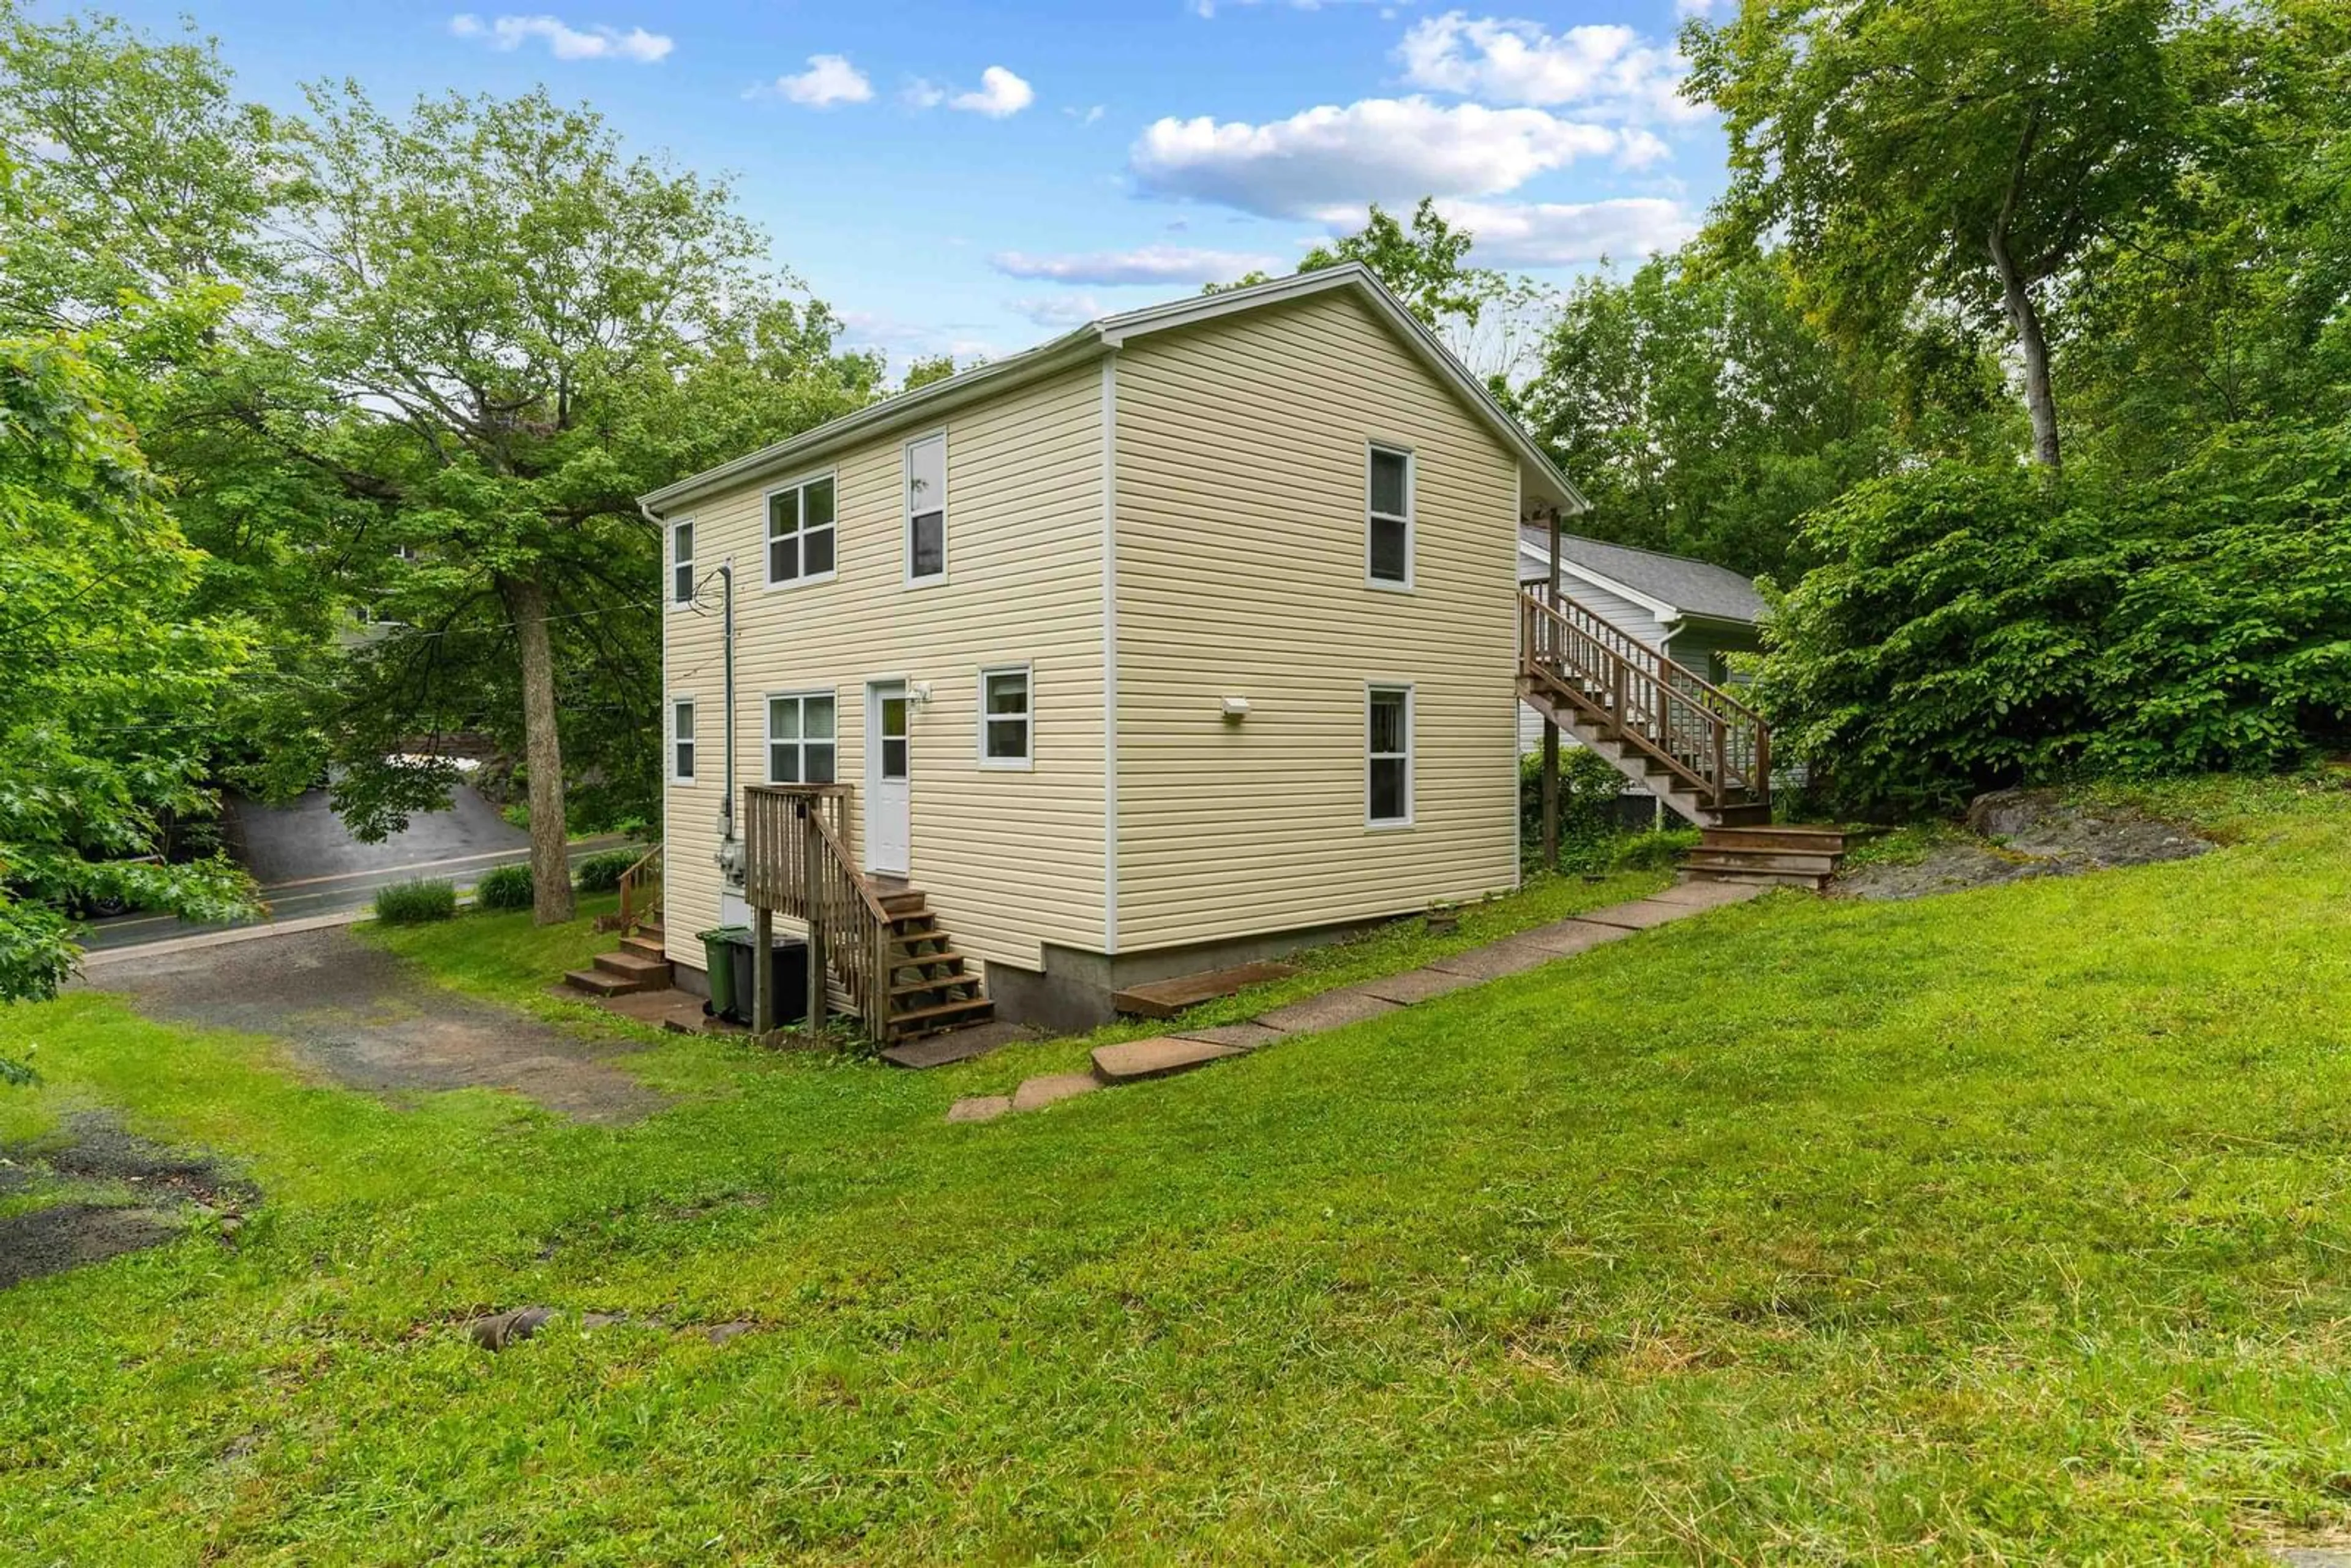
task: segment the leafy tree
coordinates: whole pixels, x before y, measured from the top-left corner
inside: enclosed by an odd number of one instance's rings
[[[71,937],[73,910],[93,900],[126,900],[193,918],[219,919],[251,912],[253,890],[242,872],[218,857],[191,863],[135,862],[155,850],[172,814],[205,815],[208,731],[200,717],[224,696],[249,657],[246,628],[189,612],[201,558],[172,526],[123,405],[137,396],[138,381],[110,372],[108,361],[184,350],[185,340],[210,329],[225,301],[215,294],[141,315],[132,330],[182,341],[178,350],[90,333],[0,338],[0,1001],[51,995],[77,956]]]
[[[1752,256],[1710,267],[1690,253],[1655,257],[1623,280],[1590,277],[1570,289],[1544,344],[1539,371],[1518,396],[1520,414],[1595,505],[1587,528],[1618,541],[1702,558],[1750,574],[1781,573],[1806,563],[1795,543],[1799,517],[1919,451],[1962,451],[1986,444],[1985,426],[1998,427],[1999,388],[1984,355],[1966,343],[1914,332],[1886,354],[1848,355],[1802,315],[1783,257]]]
[[[1807,305],[1849,344],[1886,334],[1928,305],[1949,305],[1970,322],[2003,321],[2021,363],[2035,461],[2054,472],[2062,458],[2048,315],[2092,241],[2169,202],[2213,130],[2209,119],[2233,82],[2202,0],[1792,0],[1747,5],[1719,27],[1695,21],[1684,33],[1694,91],[1722,109],[1730,144],[1731,183],[1715,215],[1716,236],[1741,248],[1782,235]]]
[[[958,370],[951,354],[942,353],[935,356],[917,357],[911,361],[902,378],[899,392],[912,392],[933,382],[945,380],[957,373]]]
[[[325,712],[343,766],[336,804],[363,836],[396,830],[410,811],[443,804],[455,774],[447,762],[409,760],[445,728],[486,724],[522,741],[538,921],[566,920],[573,908],[565,857],[567,768],[586,738],[607,781],[633,779],[650,798],[658,694],[658,540],[632,497],[699,465],[853,407],[872,394],[879,366],[831,351],[836,324],[819,304],[796,305],[759,265],[765,239],[732,209],[726,188],[622,152],[599,116],[533,94],[508,101],[447,96],[395,120],[350,87],[310,92],[311,115],[288,134],[296,253],[267,298],[268,361],[285,373],[256,378],[241,419],[270,448],[335,485],[354,510],[349,548],[370,549],[392,630],[359,656]]]

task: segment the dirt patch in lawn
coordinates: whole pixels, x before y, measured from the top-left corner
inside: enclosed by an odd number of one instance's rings
[[[127,994],[140,1011],[160,1019],[272,1036],[285,1040],[298,1060],[337,1082],[381,1093],[482,1087],[520,1093],[549,1110],[581,1121],[611,1124],[638,1121],[667,1102],[612,1061],[643,1047],[587,1038],[435,986],[396,956],[365,945],[340,926],[115,963],[104,970],[103,988]]]
[[[175,1237],[193,1219],[212,1216],[228,1228],[260,1199],[259,1190],[209,1155],[171,1149],[131,1134],[107,1113],[83,1113],[69,1119],[60,1133],[40,1140],[0,1148],[0,1193],[56,1200],[0,1220],[0,1288],[158,1245]]]
[[[2071,804],[2053,789],[2004,790],[1980,797],[1969,807],[1964,831],[1936,841],[1917,859],[1865,862],[1841,875],[1830,890],[1834,895],[1875,900],[1901,900],[2025,880],[2190,858],[2216,846],[2189,829],[2123,806]]]

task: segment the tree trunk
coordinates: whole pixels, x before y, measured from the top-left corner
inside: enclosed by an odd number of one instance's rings
[[[2035,460],[2053,475],[2062,469],[2061,454],[2055,406],[2050,376],[2049,354],[2042,322],[2027,286],[2009,252],[2004,232],[1995,228],[1987,246],[2001,283],[2005,306],[2024,361],[2026,402],[2032,424]]]
[[[498,587],[517,637],[520,653],[535,923],[542,925],[569,921],[574,915],[574,903],[568,864],[563,779],[556,694],[545,591],[536,580],[501,577]]]

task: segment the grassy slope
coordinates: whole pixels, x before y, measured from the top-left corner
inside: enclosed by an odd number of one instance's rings
[[[2351,1440],[2339,1419],[2351,1308],[2351,1073],[2339,1005],[2351,976],[2351,797],[2273,788],[2192,800],[2241,841],[2199,862],[1888,906],[1770,898],[1211,1071],[980,1127],[943,1125],[944,1103],[1068,1048],[920,1076],[674,1038],[635,1060],[681,1107],[625,1133],[562,1126],[486,1092],[435,1095],[402,1107],[298,1081],[266,1042],[154,1028],[88,994],[7,1019],[39,1040],[45,1088],[0,1093],[0,1134],[93,1102],[245,1157],[272,1197],[230,1251],[209,1237],[9,1292],[0,1350],[0,1537],[35,1560],[607,1562],[1019,1556],[1512,1555],[1598,1548],[1667,1558],[2222,1559],[2268,1531],[2340,1522]],[[529,1301],[766,1324],[724,1349],[645,1329],[549,1333],[496,1357],[418,1323]],[[471,985],[518,988],[499,964],[593,938],[469,922]]]

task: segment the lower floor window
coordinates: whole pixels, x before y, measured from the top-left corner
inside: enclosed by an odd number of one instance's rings
[[[980,674],[982,706],[981,761],[985,766],[1026,767],[1031,761],[1031,685],[1029,670],[1026,667],[984,669]]]
[[[831,784],[836,779],[836,708],[834,696],[828,693],[770,696],[768,710],[768,782],[787,784]]]
[[[1404,825],[1412,818],[1411,761],[1412,703],[1410,686],[1371,686],[1367,692],[1367,821],[1373,825]]]

